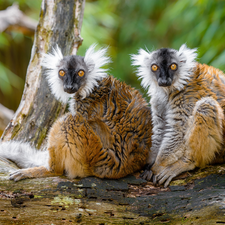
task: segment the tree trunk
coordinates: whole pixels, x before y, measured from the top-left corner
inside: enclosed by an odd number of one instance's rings
[[[4,142],[13,139],[26,141],[32,143],[37,148],[43,147],[46,143],[44,141],[49,129],[56,119],[59,116],[65,112],[66,105],[59,103],[50,92],[46,79],[42,72],[42,69],[40,65],[42,54],[52,49],[56,43],[59,45],[64,55],[76,54],[78,47],[82,44],[82,39],[80,36],[80,32],[82,23],[85,0],[66,0],[62,1],[58,0],[43,0],[41,8],[39,22],[36,31],[29,65],[27,71],[26,80],[22,99],[14,117],[5,130],[1,138]]]

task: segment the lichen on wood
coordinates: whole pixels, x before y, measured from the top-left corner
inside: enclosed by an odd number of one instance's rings
[[[160,187],[154,187],[151,182],[147,182],[143,180],[132,175],[118,180],[101,179],[93,177],[69,180],[65,177],[43,178],[20,181],[16,183],[12,181],[0,181],[0,224],[8,224],[6,223],[18,224],[26,223],[33,224],[62,224],[63,222],[74,224],[160,224],[164,223],[173,224],[216,224],[225,222],[225,204],[224,200],[225,196],[225,172],[219,175],[213,174],[204,178],[198,179],[193,181],[192,185],[176,186],[171,186],[167,189]],[[137,190],[146,189],[144,191],[137,194]]]

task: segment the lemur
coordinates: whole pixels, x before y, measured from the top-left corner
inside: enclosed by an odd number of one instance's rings
[[[184,43],[178,51],[174,49],[164,48],[150,52],[140,49],[138,55],[132,55],[133,65],[138,66],[137,71],[137,76],[142,80],[141,83],[144,88],[148,89],[148,93],[151,98],[150,100],[152,115],[153,132],[152,139],[152,145],[146,169],[142,175],[142,177],[148,180],[153,179],[154,184],[164,184],[166,188],[173,178],[182,172],[194,169],[196,167],[202,167],[213,162],[216,156],[225,152],[224,143],[225,137],[224,132],[225,124],[224,120],[225,110],[225,76],[223,72],[211,66],[195,62],[197,56],[196,49],[188,49]]]
[[[70,178],[93,176],[104,178],[118,179],[141,169],[147,162],[151,145],[151,134],[152,130],[151,119],[151,111],[147,103],[138,91],[122,82],[108,75],[106,69],[101,68],[111,60],[106,54],[107,50],[106,47],[95,52],[95,47],[93,44],[86,52],[84,57],[77,55],[63,56],[59,47],[56,47],[51,53],[45,54],[41,65],[46,69],[46,76],[52,93],[59,101],[70,104],[70,112],[64,115],[55,122],[49,132],[47,144],[47,151],[39,151],[29,145],[29,143],[19,143],[14,141],[1,143],[0,148],[0,155],[17,163],[19,167],[23,168],[10,174],[10,179],[17,181],[27,178],[45,177],[54,176],[65,174]]]

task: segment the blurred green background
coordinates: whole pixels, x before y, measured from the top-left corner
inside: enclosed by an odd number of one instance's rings
[[[199,61],[216,67],[224,71],[225,67],[225,1],[223,0],[153,0],[115,0],[111,1],[103,0],[87,0],[86,2],[82,30],[81,34],[84,40],[82,45],[77,53],[83,55],[88,47],[93,43],[97,43],[101,47],[110,46],[109,51],[113,61],[110,72],[114,76],[139,89],[145,96],[145,91],[141,89],[138,81],[134,73],[134,68],[131,67],[130,54],[137,53],[138,48],[147,48],[151,50],[163,47],[169,47],[177,49],[185,42],[190,48],[198,48],[199,57]],[[32,36],[27,36],[15,31],[8,31],[0,34],[0,103],[11,109],[16,110],[19,104],[22,94],[26,71],[29,61],[33,38]],[[4,10],[13,3],[17,2],[21,10],[28,16],[38,20],[39,13],[41,4],[41,0],[0,0],[0,10]]]

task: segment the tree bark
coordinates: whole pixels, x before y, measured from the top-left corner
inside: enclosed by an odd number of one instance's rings
[[[66,109],[66,105],[59,103],[50,92],[47,82],[40,65],[42,54],[47,52],[53,48],[57,42],[60,47],[64,55],[76,54],[78,47],[82,44],[82,39],[80,36],[80,32],[82,23],[85,0],[66,0],[62,1],[58,0],[43,0],[41,8],[39,22],[36,31],[33,44],[30,62],[27,71],[26,80],[23,95],[19,106],[13,118],[5,130],[1,138],[4,141],[8,141],[12,139],[26,141],[32,143],[37,148],[43,147],[46,144],[45,139],[49,129],[56,119],[59,116],[64,113]]]

